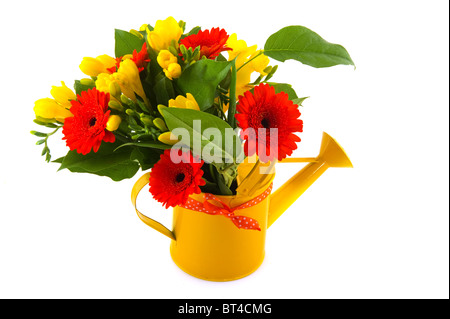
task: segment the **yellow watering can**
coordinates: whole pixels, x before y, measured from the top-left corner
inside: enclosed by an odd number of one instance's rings
[[[156,221],[142,214],[136,207],[136,199],[141,189],[149,183],[149,172],[141,177],[134,186],[132,192],[132,201],[138,215],[143,222],[171,239],[170,251],[173,260],[184,272],[201,279],[215,281],[227,281],[239,279],[252,273],[260,266],[264,258],[266,230],[318,179],[329,167],[353,167],[343,148],[327,133],[323,133],[322,143],[319,155],[315,158],[288,158],[279,163],[290,163],[309,162],[306,166],[269,196],[274,175],[273,165],[257,163],[243,163],[239,165],[237,196],[215,196],[207,194],[193,194],[188,205],[173,207],[173,227],[172,231]]]

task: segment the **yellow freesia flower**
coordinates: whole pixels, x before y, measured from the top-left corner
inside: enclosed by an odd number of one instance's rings
[[[156,23],[153,31],[150,31],[147,26],[147,40],[149,44],[154,50],[158,52],[162,50],[168,49],[171,44],[173,40],[178,43],[183,31],[176,20],[173,17],[169,17],[165,20],[158,20]]]
[[[263,54],[261,54],[262,50],[257,50],[257,45],[248,47],[244,40],[237,40],[237,34],[232,34],[227,41],[227,46],[233,50],[228,51],[230,61],[236,58],[237,79],[236,88],[236,97],[237,97],[253,87],[248,83],[251,83],[251,75],[255,72],[259,73],[262,75],[267,75],[264,70],[270,62],[268,57]]]
[[[172,63],[170,64],[169,64],[168,68],[163,70],[167,78],[168,78],[171,80],[173,80],[175,78],[179,78],[181,75],[181,66],[177,63]]]
[[[76,96],[74,92],[66,86],[64,82],[61,82],[62,86],[60,87],[53,86],[50,92],[54,99],[48,98],[39,99],[35,103],[34,110],[36,117],[45,119],[56,120],[60,122],[64,122],[64,119],[68,117],[72,117],[73,115],[69,110],[71,106],[70,100],[75,100]]]
[[[48,98],[43,98],[45,99],[40,99],[35,102],[34,111],[36,116],[47,119],[54,119],[60,122],[64,122],[65,118],[74,116],[71,112],[63,106],[56,102],[56,100]]]
[[[95,85],[97,89],[98,90],[105,93],[110,93],[110,85],[115,82],[116,82],[115,78],[113,74],[106,73],[102,73],[97,76],[97,80],[95,81]]]
[[[166,69],[168,68],[170,64],[175,63],[177,63],[177,57],[173,55],[170,51],[166,50],[161,50],[158,55],[157,57],[157,61],[161,68]]]
[[[157,57],[157,61],[159,65],[163,68],[163,72],[165,73],[166,77],[172,80],[181,76],[181,67],[177,62],[178,60],[176,56],[172,54],[169,50],[161,50],[158,55]]]
[[[175,98],[177,99],[173,99],[169,100],[169,107],[173,107],[180,108],[189,109],[200,110],[198,104],[192,94],[188,93],[187,92],[186,97],[180,95]]]
[[[119,68],[117,72],[113,74],[114,78],[119,85],[123,94],[134,101],[136,101],[135,93],[139,96],[147,103],[147,99],[141,82],[138,69],[135,63],[131,59],[127,59],[122,61]]]
[[[67,87],[63,81],[61,81],[62,86],[58,87],[56,86],[52,86],[50,93],[57,103],[68,109],[70,109],[71,105],[70,100],[76,100],[76,95],[72,90]]]
[[[79,67],[83,73],[89,76],[95,77],[102,73],[106,73],[110,74],[113,73],[107,70],[116,65],[116,60],[108,55],[101,55],[96,58],[88,57],[84,57]]]

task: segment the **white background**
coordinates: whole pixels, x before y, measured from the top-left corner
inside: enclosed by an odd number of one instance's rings
[[[6,1],[0,10],[1,53],[0,192],[0,298],[448,298],[449,294],[448,135],[449,131],[448,50],[448,1],[178,1],[80,1]],[[34,100],[49,96],[50,87],[64,81],[69,86],[84,75],[77,68],[83,56],[114,55],[114,28],[129,30],[170,16],[187,21],[187,29],[198,25],[209,28],[218,26],[261,48],[269,35],[287,25],[303,25],[317,32],[328,41],[344,45],[356,63],[357,69],[342,66],[324,69],[314,69],[296,62],[281,63],[273,81],[292,83],[299,96],[310,96],[301,111],[305,126],[296,156],[314,156],[318,153],[322,131],[328,132],[345,148],[354,165],[354,169],[330,169],[268,230],[265,262],[253,275],[237,281],[224,283],[202,281],[185,274],[174,265],[169,256],[169,240],[139,221],[130,202],[130,191],[140,172],[132,179],[117,183],[106,178],[57,170],[57,164],[46,164],[39,154],[42,148],[34,145],[37,139],[28,131],[41,128],[32,123]],[[144,195],[140,197],[142,210],[170,226],[170,213]],[[275,188],[301,166],[280,163]],[[60,136],[50,141],[54,159],[63,155],[66,150]]]

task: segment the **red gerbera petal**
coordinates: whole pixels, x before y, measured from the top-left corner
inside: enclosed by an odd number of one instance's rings
[[[182,158],[178,164],[171,160],[171,151],[169,148],[160,156],[160,160],[156,163],[152,169],[149,182],[150,186],[149,190],[157,201],[161,202],[167,208],[172,207],[186,203],[189,195],[194,193],[199,194],[201,191],[199,187],[205,185],[206,181],[202,179],[203,173],[201,168],[204,162],[196,163],[190,152],[174,151]]]
[[[64,123],[63,130],[64,135],[63,140],[66,140],[66,144],[71,150],[75,150],[79,153],[85,155],[93,149],[97,153],[102,141],[109,142],[115,142],[115,137],[113,133],[106,130],[106,126],[110,113],[108,109],[108,103],[110,98],[109,93],[100,92],[93,88],[92,90],[84,91],[77,96],[77,100],[71,100],[72,105],[71,110],[74,116],[66,119]]]
[[[261,84],[254,88],[253,94],[249,91],[245,92],[243,97],[240,95],[236,110],[239,113],[235,115],[239,125],[243,130],[241,137],[245,140],[244,150],[247,156],[252,155],[256,152],[262,161],[267,160],[273,160],[277,151],[277,157],[280,161],[292,153],[297,147],[296,142],[300,142],[300,138],[293,132],[303,132],[303,121],[299,119],[300,113],[297,105],[290,101],[287,94],[282,92],[276,94],[274,87],[267,84]],[[270,129],[276,129],[278,135],[276,139],[270,134]],[[248,133],[253,130],[244,131],[250,128],[253,129],[254,135]],[[258,132],[258,129],[266,129],[265,131]],[[266,151],[261,153],[260,149]],[[263,132],[266,135],[259,135]]]
[[[191,35],[184,38],[180,41],[180,45],[183,44],[187,49],[191,48],[194,49],[200,45],[200,52],[201,56],[205,56],[209,59],[215,59],[221,52],[232,49],[225,46],[229,36],[225,30],[217,28],[213,28],[210,30],[200,31],[196,34]]]

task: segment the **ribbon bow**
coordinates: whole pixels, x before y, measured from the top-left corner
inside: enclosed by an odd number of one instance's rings
[[[241,216],[234,214],[235,211],[250,207],[255,205],[259,203],[267,197],[270,193],[272,189],[273,185],[272,183],[265,192],[253,199],[245,203],[233,208],[231,208],[227,205],[221,200],[213,194],[205,193],[204,196],[204,203],[200,202],[191,198],[189,198],[185,204],[180,206],[184,208],[213,215],[221,215],[225,217],[230,219],[239,229],[243,229],[256,230],[261,231],[258,221],[252,218],[245,216]],[[220,206],[215,205],[210,201],[214,201],[220,204]]]

